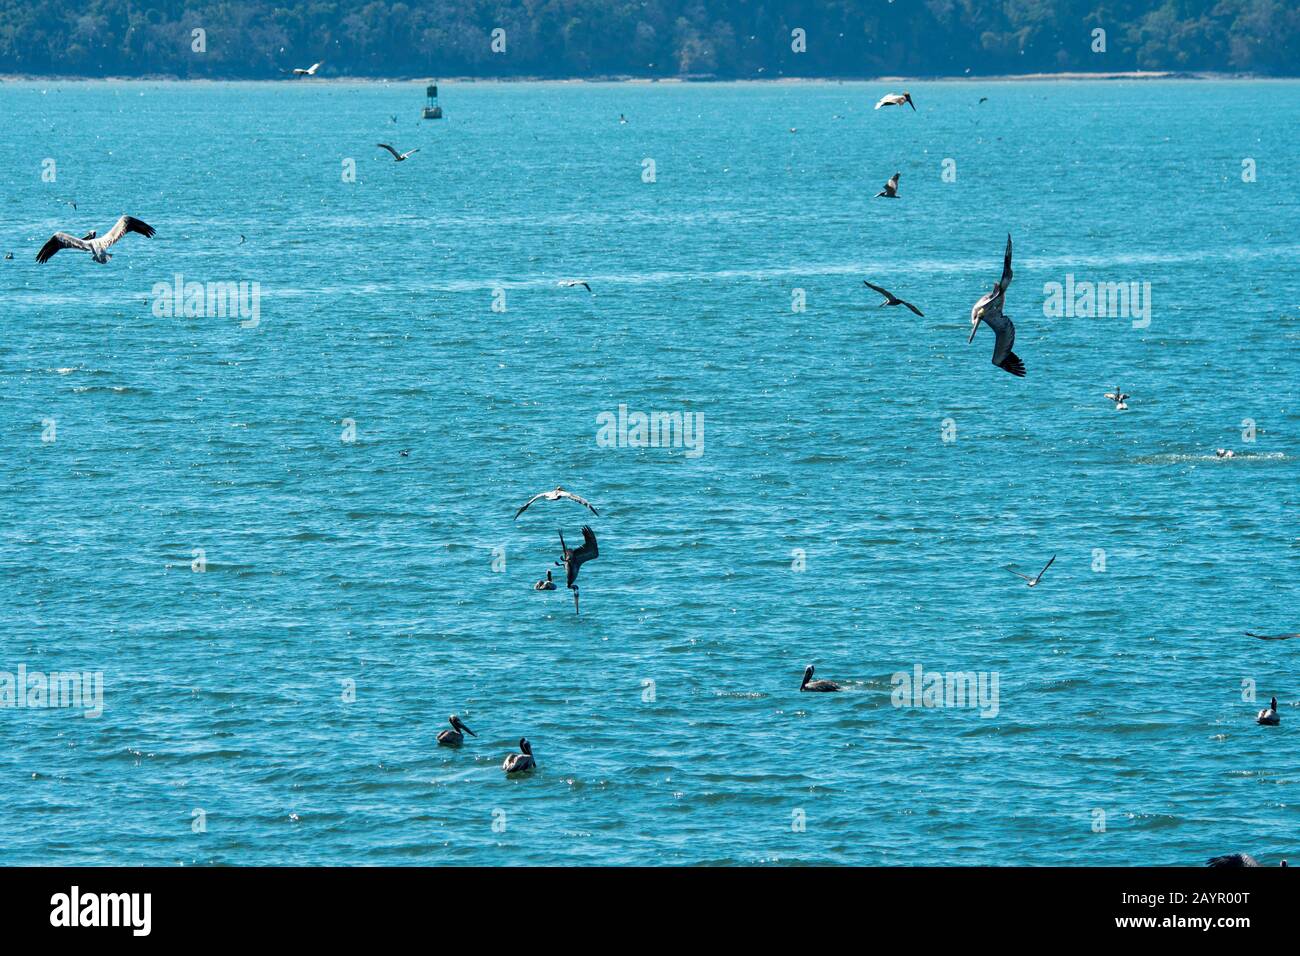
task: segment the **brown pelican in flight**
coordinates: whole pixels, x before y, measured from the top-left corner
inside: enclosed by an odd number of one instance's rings
[[[994,284],[993,290],[982,297],[973,307],[971,313],[972,330],[968,342],[972,342],[981,320],[994,331],[996,337],[992,363],[1017,377],[1025,377],[1025,367],[1023,362],[1012,350],[1016,333],[1011,319],[1003,314],[1003,310],[1006,290],[1012,279],[1012,239],[1008,233],[1002,278]]]
[[[551,570],[547,570],[545,580],[540,580],[534,584],[534,589],[538,591],[552,591],[556,589]]]
[[[1280,724],[1280,716],[1278,713],[1276,697],[1272,697],[1268,708],[1260,711],[1257,716],[1257,723],[1264,725],[1275,726]]]
[[[440,732],[437,736],[438,745],[449,746],[460,746],[464,739],[463,733],[468,733],[472,736],[478,736],[465,725],[457,715],[453,714],[448,718],[453,729]]]
[[[805,669],[800,689],[801,691],[822,692],[835,692],[841,689],[838,684],[828,680],[823,679],[813,680],[814,666],[810,664]]]
[[[575,549],[567,549],[561,530],[559,533],[562,550],[562,558],[555,566],[563,566],[566,570],[566,586],[572,590],[575,604],[575,613],[579,613],[579,590],[576,580],[581,566],[588,561],[596,559],[599,555],[596,538],[591,528],[585,525],[580,529],[584,539],[584,544]]]
[[[131,216],[122,215],[104,237],[98,239],[95,231],[88,233],[84,238],[80,239],[62,232],[55,233],[42,247],[36,255],[36,262],[44,263],[62,249],[73,249],[90,252],[94,261],[103,264],[113,257],[106,250],[129,232],[140,234],[148,238],[155,234],[155,229],[142,221]]]
[[[878,198],[882,197],[889,198],[898,198],[897,191],[900,173],[896,172],[887,182],[881,192],[872,198]]]
[[[533,503],[540,499],[544,499],[548,501],[554,501],[564,498],[570,499],[588,508],[594,515],[599,516],[595,508],[586,500],[557,486],[554,490],[537,494],[528,500],[516,513],[514,517],[516,519]]]
[[[1005,569],[1026,581],[1028,587],[1033,588],[1038,584],[1046,571],[1055,560],[1056,555],[1053,555],[1036,577],[1031,577],[1008,567]]]
[[[880,304],[880,307],[901,305],[906,307],[919,317],[923,317],[923,313],[911,303],[897,297],[890,292],[883,288],[864,280],[864,285],[879,293],[884,296],[886,300]]]
[[[900,106],[905,103],[910,106],[915,112],[916,108],[909,93],[905,91],[901,94],[888,94],[882,97],[875,105],[874,109],[878,110],[884,106]]]
[[[521,738],[519,744],[521,752],[509,754],[505,759],[501,768],[508,774],[530,771],[536,767],[536,761],[532,754],[531,746],[527,738]]]
[[[324,61],[318,61],[308,68],[294,68],[292,71],[293,75],[298,76],[314,76]]]
[[[396,162],[400,162],[404,161],[410,156],[419,151],[419,147],[415,148],[404,153],[398,153],[390,144],[380,143],[377,146],[386,150],[392,154]]]
[[[1283,634],[1275,635],[1263,635],[1250,632],[1245,632],[1246,636],[1263,640],[1284,640],[1300,638],[1300,633]]]
[[[569,288],[574,287],[581,286],[586,289],[589,293],[592,293],[591,287],[586,281],[578,280],[563,280],[558,283],[561,287]]]
[[[1116,410],[1126,410],[1128,407],[1126,400],[1130,395],[1122,392],[1118,386],[1115,386],[1113,391],[1105,394],[1105,398],[1115,403]]]

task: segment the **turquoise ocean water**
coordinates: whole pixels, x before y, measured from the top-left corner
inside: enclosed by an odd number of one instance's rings
[[[1239,849],[1268,861],[1300,851],[1300,642],[1257,642],[1241,632],[1300,631],[1295,586],[1300,565],[1300,183],[1296,163],[1300,82],[908,83],[920,111],[870,108],[894,83],[754,85],[442,84],[443,121],[422,123],[423,84],[274,84],[0,83],[0,281],[0,672],[102,672],[103,715],[76,708],[0,707],[0,862],[11,864],[1193,864]],[[969,307],[998,277],[1007,232],[1015,238],[1015,279],[1006,298],[1026,379],[993,368],[988,328],[967,345]],[[893,674],[926,671],[998,675],[996,708],[893,706]],[[600,444],[600,416],[619,410],[703,415],[702,450]],[[1149,289],[1150,318],[1045,315],[1051,283],[1122,282]],[[184,281],[258,283],[259,317],[162,315],[155,286]],[[53,230],[105,232],[122,212],[153,224],[156,238],[126,237],[107,266],[69,250],[38,266],[33,255]],[[587,521],[602,553],[582,570],[582,616],[567,594],[530,587]],[[571,502],[518,504],[558,482],[593,500],[598,519]],[[540,769],[508,780],[499,765],[526,735]],[[479,734],[454,752],[433,743],[453,711]],[[880,308],[863,278],[887,287],[926,313]],[[799,694],[806,663],[846,692]],[[1054,553],[1057,562],[1032,591],[1003,568],[1035,571]],[[1252,722],[1272,694],[1284,715],[1277,729]],[[1122,413],[1102,397],[1117,383],[1133,396]],[[901,200],[871,198],[898,170]],[[375,143],[421,151],[396,165]]]

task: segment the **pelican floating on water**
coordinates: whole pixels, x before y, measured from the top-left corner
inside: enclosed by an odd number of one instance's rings
[[[875,198],[885,197],[886,198],[898,198],[897,191],[899,180],[901,173],[896,172],[887,182],[880,193],[876,194]]]
[[[1121,391],[1119,386],[1115,386],[1113,391],[1105,394],[1105,398],[1115,403],[1115,410],[1128,410],[1126,399],[1132,396]]]
[[[1215,857],[1208,860],[1206,866],[1220,868],[1253,868],[1261,866],[1251,855],[1244,853],[1234,853]],[[1284,859],[1279,862],[1279,867],[1288,867],[1288,861]]]
[[[551,570],[547,570],[545,580],[540,580],[534,584],[534,589],[538,591],[551,591],[556,590],[556,586],[553,580]]]
[[[1235,452],[1229,449],[1224,449],[1220,448],[1215,451],[1216,458],[1223,459],[1229,459],[1235,457]]]
[[[1033,588],[1041,581],[1043,575],[1055,560],[1056,555],[1053,555],[1036,577],[1028,576],[1009,567],[1005,569],[1026,581],[1028,587]]]
[[[521,753],[513,753],[506,756],[501,768],[508,774],[530,771],[536,767],[536,762],[533,756],[530,743],[526,738],[521,738],[519,742]]]
[[[566,568],[566,586],[572,590],[575,604],[575,613],[579,613],[579,589],[576,581],[580,568],[585,562],[596,559],[599,555],[596,538],[591,528],[584,525],[581,529],[584,540],[584,544],[575,549],[567,549],[561,530],[559,533],[562,550],[562,559],[555,564]]]
[[[39,250],[36,256],[37,263],[45,263],[63,248],[89,252],[93,260],[104,265],[113,257],[106,251],[128,233],[136,233],[148,238],[155,235],[156,230],[145,222],[128,215],[122,215],[104,237],[98,239],[96,231],[92,231],[80,239],[62,232],[55,233]]]
[[[864,280],[864,285],[879,293],[884,296],[886,300],[880,304],[880,307],[901,305],[906,307],[919,317],[923,317],[923,313],[911,303],[901,299],[885,289]]]
[[[1280,716],[1277,711],[1277,701],[1276,697],[1272,697],[1268,708],[1259,712],[1257,716],[1257,723],[1264,725],[1275,726],[1280,724]]]
[[[558,486],[553,490],[536,494],[517,510],[514,517],[516,519],[535,502],[539,500],[555,501],[564,498],[572,500],[588,508],[594,515],[599,516],[597,510],[586,500],[568,491]]]
[[[1011,319],[1003,314],[1005,294],[1012,279],[1012,239],[1008,233],[1002,278],[994,284],[993,290],[985,295],[972,307],[971,316],[972,329],[967,343],[972,342],[981,320],[995,332],[995,346],[991,363],[1018,377],[1025,377],[1025,364],[1012,350],[1015,337],[1015,330]]]
[[[882,97],[875,105],[874,109],[878,110],[884,106],[900,106],[904,104],[910,105],[915,112],[916,108],[909,92],[905,91],[901,94],[888,94]]]
[[[457,715],[453,714],[448,718],[453,729],[440,732],[437,736],[438,745],[449,746],[459,746],[464,742],[463,732],[476,737],[477,735],[465,725]]]
[[[829,680],[821,679],[813,680],[814,666],[810,664],[805,669],[800,689],[801,691],[822,692],[835,692],[841,689],[839,685]]]

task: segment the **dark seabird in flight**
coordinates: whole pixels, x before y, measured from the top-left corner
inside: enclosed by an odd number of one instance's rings
[[[879,293],[885,297],[886,301],[880,304],[880,307],[901,305],[906,307],[918,316],[923,318],[923,313],[911,303],[897,297],[890,292],[883,288],[864,280],[864,285]]]
[[[569,549],[563,539],[562,530],[559,534],[562,550],[562,557],[555,566],[563,566],[566,571],[566,586],[572,590],[575,604],[575,613],[579,613],[579,590],[576,580],[581,566],[588,561],[596,559],[599,555],[596,538],[591,528],[585,525],[580,529],[584,539],[584,544],[575,549]]]
[[[405,160],[416,152],[420,151],[419,147],[410,150],[404,153],[398,153],[390,144],[380,143],[377,146],[386,150],[392,154],[396,162],[401,162]]]
[[[130,232],[136,233],[148,238],[155,234],[155,229],[142,221],[127,215],[122,215],[104,237],[98,239],[96,232],[90,232],[85,238],[80,239],[62,232],[55,233],[41,248],[36,255],[36,262],[45,263],[62,249],[73,249],[89,252],[95,262],[105,264],[113,257],[106,250]]]
[[[1053,555],[1036,577],[1031,577],[1008,567],[1005,569],[1026,581],[1028,587],[1033,588],[1041,581],[1043,575],[1055,560],[1056,555]]]
[[[881,192],[872,198],[878,198],[882,197],[889,198],[898,198],[897,191],[899,180],[901,174],[897,171],[887,182]]]
[[[972,328],[968,343],[972,342],[981,320],[995,332],[995,346],[992,359],[993,364],[1018,377],[1025,377],[1025,367],[1023,362],[1012,350],[1015,337],[1015,330],[1011,319],[1002,313],[1006,290],[1012,279],[1012,240],[1008,233],[1002,278],[994,284],[993,290],[982,297],[973,307],[971,313]]]

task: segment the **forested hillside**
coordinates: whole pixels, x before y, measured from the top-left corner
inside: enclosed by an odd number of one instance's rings
[[[280,77],[284,69],[324,60],[324,76],[711,76],[735,78],[787,76],[978,75],[1056,71],[1184,70],[1300,74],[1300,4],[1292,0],[1168,0],[1152,3],[1109,0],[710,0],[433,0],[426,2],[204,0],[0,0],[0,73],[257,78]],[[1094,29],[1104,29],[1105,52],[1095,52]],[[806,51],[796,52],[795,29],[804,31]]]

